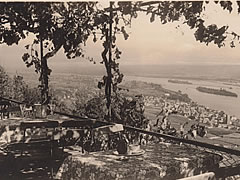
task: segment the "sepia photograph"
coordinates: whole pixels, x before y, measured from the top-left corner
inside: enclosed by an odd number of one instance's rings
[[[178,180],[240,180],[240,30],[240,1],[100,1],[0,1],[0,180],[26,180],[31,179],[52,180]]]

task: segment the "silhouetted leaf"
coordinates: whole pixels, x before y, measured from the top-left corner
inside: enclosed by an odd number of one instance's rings
[[[30,56],[28,53],[24,53],[22,57],[23,61],[26,62]]]
[[[38,57],[38,52],[39,51],[35,50],[35,56]]]
[[[31,45],[26,45],[25,48],[28,49],[29,49],[29,46]]]
[[[154,11],[151,15],[150,22],[153,22],[155,19],[155,15]]]

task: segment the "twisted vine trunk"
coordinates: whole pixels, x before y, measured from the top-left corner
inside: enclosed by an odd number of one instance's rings
[[[112,20],[113,16],[112,11],[113,2],[110,2],[110,11],[109,28],[109,38],[108,42],[109,46],[108,45],[109,49],[108,47],[109,54],[108,69],[108,81],[107,81],[109,85],[108,86],[108,93],[109,97],[108,98],[109,100],[108,104],[109,102],[108,109],[108,115],[110,122],[111,120],[111,99],[112,83],[112,73],[111,69],[112,63]]]
[[[41,86],[41,100],[43,105],[48,104],[48,72],[47,59],[48,58],[44,57],[43,52],[43,41],[41,37],[40,38],[40,46],[41,62],[41,70],[40,74]]]
[[[109,29],[105,28],[104,30],[105,38],[104,44],[103,42],[104,49],[102,53],[102,58],[104,62],[107,73],[107,77],[105,85],[105,94],[107,102],[108,116],[110,122],[111,120],[111,102],[112,84],[112,66],[111,68],[112,62],[112,20],[113,16],[112,11],[113,2],[110,2],[110,8],[109,25]],[[107,52],[109,56],[107,60]]]
[[[102,58],[104,62],[107,74],[107,77],[105,85],[105,96],[106,96],[108,113],[109,121],[111,118],[111,92],[112,76],[111,71],[110,60],[107,59],[107,54],[109,51],[109,40],[108,29],[103,30],[105,31],[105,35],[106,39],[104,43],[103,42],[104,49],[102,53]]]
[[[104,51],[103,49],[102,56],[103,62],[104,62],[107,73],[107,76],[105,84],[105,94],[107,101],[108,116],[108,120],[111,121],[111,111],[112,87],[112,66],[111,68],[112,62],[112,16],[113,16],[112,12],[112,8],[113,2],[110,2],[110,8],[109,25],[109,29],[105,27],[104,27],[103,31],[105,36],[105,40],[103,43]],[[107,57],[107,52],[109,56]]]

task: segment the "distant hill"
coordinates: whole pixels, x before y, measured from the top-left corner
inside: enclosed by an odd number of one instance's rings
[[[120,69],[122,73],[123,72],[125,76],[135,76],[158,77],[162,77],[178,79],[193,79],[200,80],[200,79],[204,80],[208,79],[221,80],[240,80],[240,65],[120,65]],[[55,63],[50,65],[54,73],[67,73],[84,75],[88,75],[101,76],[105,74],[105,70],[103,65],[85,64],[74,62],[67,62],[65,63]],[[29,69],[25,68],[17,71],[18,72],[29,72],[34,73],[33,68]],[[16,70],[14,69],[5,69],[15,74]]]
[[[240,65],[137,65],[135,66],[132,65],[128,66],[124,66],[122,67],[122,71],[126,73],[126,75],[135,75],[139,76],[158,77],[175,78],[194,79],[207,79],[224,80],[228,79],[229,80],[239,80],[240,78]]]

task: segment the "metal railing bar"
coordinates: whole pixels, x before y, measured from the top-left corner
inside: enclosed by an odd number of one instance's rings
[[[19,101],[7,98],[1,97],[0,96],[0,101],[1,99],[12,102],[19,104],[24,104],[24,103]]]

